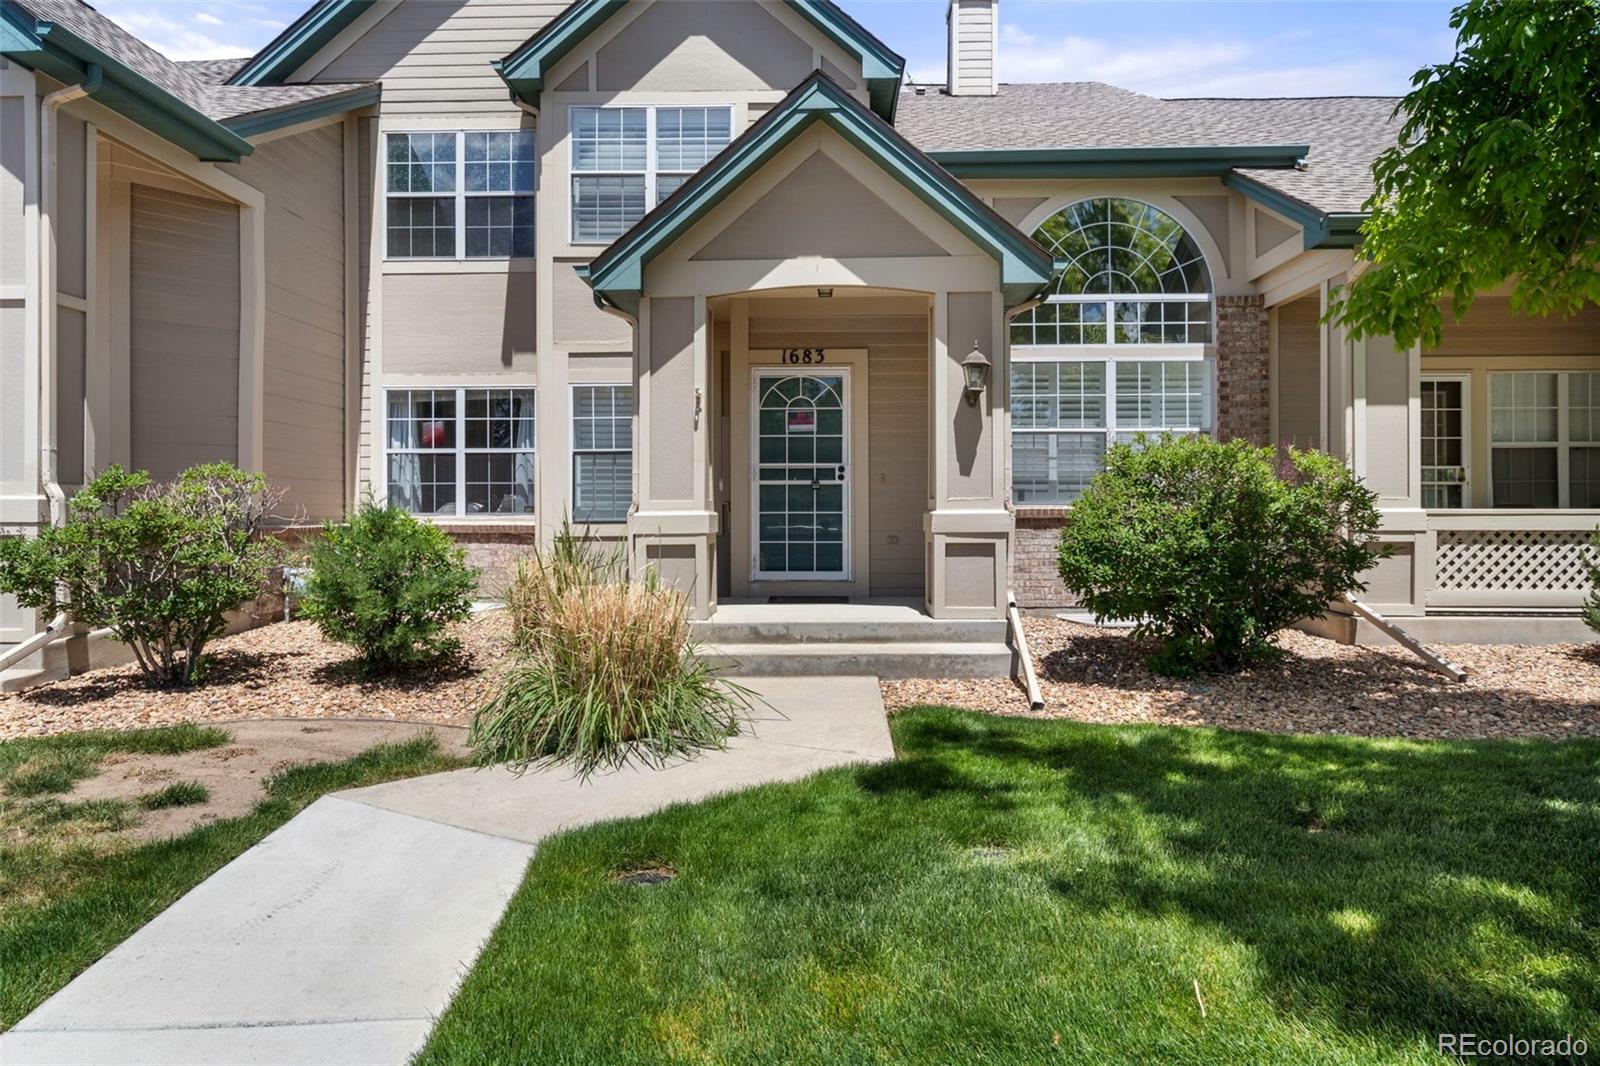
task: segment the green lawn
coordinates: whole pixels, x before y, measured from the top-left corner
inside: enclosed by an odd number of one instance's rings
[[[117,801],[70,802],[62,797],[77,781],[95,773],[106,756],[121,752],[172,754],[222,745],[231,739],[225,729],[177,726],[125,732],[94,732],[0,742],[0,1031],[14,1024],[47,997],[201,881],[327,792],[458,767],[462,761],[442,753],[431,734],[403,744],[380,745],[346,761],[290,768],[268,779],[266,798],[247,816],[214,823],[174,839],[138,845],[110,833],[137,820],[141,810],[206,802],[205,788],[193,782],[178,782],[140,803]]]
[[[507,915],[420,1057],[420,1063],[540,1063],[1437,1062],[1436,1033],[1600,1036],[1600,743],[1452,743],[1271,736],[1183,728],[1099,726],[994,718],[943,709],[916,709],[894,719],[899,762],[845,770],[562,835],[543,844]],[[617,869],[674,867],[677,879],[648,887],[617,883]]]

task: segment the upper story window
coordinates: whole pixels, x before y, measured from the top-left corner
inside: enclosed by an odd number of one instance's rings
[[[1045,221],[1034,234],[1035,241],[1069,263],[1056,278],[1046,302],[1017,316],[1010,327],[1013,346],[1067,346],[1121,344],[1207,344],[1212,339],[1212,280],[1198,244],[1175,219],[1151,205],[1130,199],[1098,198],[1075,202]]]
[[[506,258],[534,255],[535,144],[533,131],[394,132],[386,135],[386,245],[388,259]]]
[[[571,238],[573,243],[609,243],[624,233],[730,142],[732,127],[732,107],[572,107],[569,111],[571,150]]]

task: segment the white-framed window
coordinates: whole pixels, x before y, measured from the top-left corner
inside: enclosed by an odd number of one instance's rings
[[[571,231],[572,244],[610,243],[619,237],[729,143],[732,135],[732,107],[724,106],[687,107],[647,106],[608,107],[578,106],[569,107]]]
[[[629,384],[581,384],[572,386],[572,444],[573,520],[582,523],[622,522],[626,520],[632,502],[633,386]]]
[[[414,131],[385,133],[386,255],[388,259],[490,259],[533,256],[535,251],[536,146],[533,130],[507,131]]]
[[[1012,427],[1012,500],[1017,506],[1070,504],[1103,468],[1106,451],[1112,442],[1133,442],[1140,433],[1155,435],[1166,432],[1184,435],[1207,433],[1212,429],[1213,365],[1203,354],[1176,358],[1157,356],[1051,359],[1013,358],[1010,383]]]
[[[391,504],[417,514],[443,517],[532,515],[535,509],[535,394],[532,388],[414,388],[386,390],[386,495]]]
[[[1470,382],[1466,375],[1424,376],[1420,383],[1421,503],[1426,509],[1457,509],[1471,506],[1469,402]]]
[[[1014,317],[1009,330],[1013,346],[1063,347],[1136,344],[1203,345],[1212,341],[1212,279],[1199,245],[1180,223],[1156,207],[1133,199],[1103,197],[1077,201],[1049,217],[1033,234],[1036,241],[1069,263],[1056,277],[1045,302]]]
[[[1490,504],[1497,508],[1600,508],[1600,372],[1519,371],[1489,373],[1490,471]]]

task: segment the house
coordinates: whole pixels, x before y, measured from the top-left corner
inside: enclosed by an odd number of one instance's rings
[[[1098,83],[998,84],[995,0],[952,0],[946,85],[908,85],[902,58],[829,0],[320,0],[257,55],[237,61],[172,63],[78,0],[0,0],[0,532],[22,536],[60,515],[63,495],[111,461],[168,475],[204,459],[263,469],[306,521],[341,515],[369,491],[439,522],[491,571],[572,516],[688,592],[697,616],[762,597],[912,598],[934,619],[999,619],[1012,588],[1025,608],[1065,604],[1054,570],[1054,533],[1110,443],[1139,431],[1198,432],[1323,448],[1344,457],[1380,496],[1391,555],[1376,566],[1368,601],[1431,639],[1548,639],[1574,633],[1584,581],[1582,549],[1600,509],[1600,311],[1563,321],[1514,318],[1504,292],[1485,294],[1436,349],[1399,351],[1382,337],[1353,343],[1321,318],[1331,292],[1354,272],[1372,161],[1396,137],[1392,98],[1158,99]],[[42,620],[0,605],[0,643],[22,641]]]

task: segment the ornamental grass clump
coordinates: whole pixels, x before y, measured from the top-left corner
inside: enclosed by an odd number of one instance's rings
[[[552,762],[571,762],[585,778],[597,769],[619,767],[635,756],[650,766],[706,748],[719,748],[735,733],[748,705],[747,691],[722,679],[695,653],[685,595],[653,580],[623,582],[619,560],[564,529],[550,551],[529,556],[507,589],[517,655],[501,674],[492,697],[475,715],[468,739],[481,766],[505,762],[517,771]]]
[[[1361,576],[1379,555],[1374,539],[1379,520],[1375,497],[1338,459],[1320,452],[1258,448],[1247,442],[1168,437],[1112,447],[1104,470],[1074,503],[1059,544],[1059,571],[1065,585],[1097,617],[1134,621],[1133,636],[1160,644],[1148,663],[1158,673],[1183,677],[1203,670],[1230,671],[1276,656],[1275,633],[1303,618],[1321,616],[1330,603],[1366,588]]]

